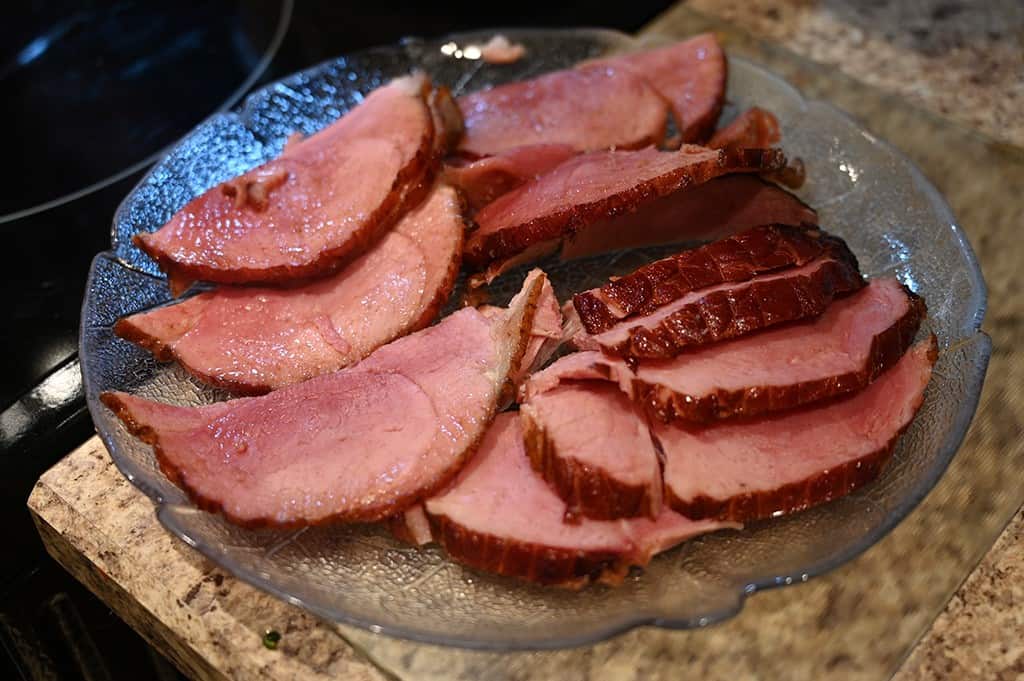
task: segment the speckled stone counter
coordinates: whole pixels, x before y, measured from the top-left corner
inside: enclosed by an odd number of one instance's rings
[[[989,288],[990,304],[984,327],[993,337],[995,349],[978,413],[963,447],[936,488],[892,533],[852,562],[807,584],[755,594],[736,618],[708,629],[682,632],[643,628],[594,646],[555,652],[502,654],[456,650],[410,643],[323,622],[234,580],[159,528],[149,502],[120,476],[95,437],[43,476],[28,503],[51,553],[194,678],[289,679],[293,678],[506,679],[819,679],[921,679],[1018,678],[1021,673],[1021,518],[1008,529],[994,550],[991,546],[1023,503],[1024,365],[1017,353],[1024,342],[1024,304],[1018,272],[1024,259],[1024,152],[1020,140],[988,133],[983,124],[949,117],[913,93],[918,81],[908,80],[888,90],[848,67],[861,56],[852,45],[847,59],[831,59],[802,48],[800,43],[764,41],[775,35],[737,16],[735,24],[722,17],[734,3],[695,3],[703,12],[680,5],[656,20],[644,34],[654,40],[714,29],[732,54],[746,56],[781,74],[810,97],[827,99],[859,119],[869,131],[897,145],[915,161],[946,196],[979,255]],[[829,30],[843,30],[844,10],[802,2],[800,19],[825,26],[815,41],[839,43]],[[266,651],[259,641],[268,627],[284,634],[278,651]],[[759,10],[785,17],[788,5],[758,3]]]

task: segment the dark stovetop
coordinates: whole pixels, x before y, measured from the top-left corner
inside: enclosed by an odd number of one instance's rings
[[[111,218],[118,204],[162,150],[220,107],[231,106],[251,88],[339,54],[412,35],[428,36],[488,26],[570,26],[582,23],[634,31],[672,3],[647,1],[580,7],[547,2],[489,3],[421,3],[384,0],[369,3],[275,0],[200,2],[30,0],[7,8],[0,29],[0,94],[5,102],[0,119],[17,163],[8,163],[4,193],[0,193],[0,228],[11,256],[0,280],[0,296],[9,303],[9,319],[0,329],[0,452],[6,473],[0,477],[0,505],[13,526],[0,568],[0,679],[173,679],[181,677],[118,619],[44,555],[24,503],[38,475],[93,432],[85,409],[76,355],[79,310],[91,257],[109,246]]]

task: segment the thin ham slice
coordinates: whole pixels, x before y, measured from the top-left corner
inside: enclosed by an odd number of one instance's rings
[[[445,164],[443,177],[445,181],[461,190],[469,207],[475,211],[515,188],[547,172],[577,153],[571,145],[561,144],[538,144],[514,148],[473,161],[455,158]]]
[[[363,251],[423,195],[426,180],[436,166],[441,137],[448,141],[447,131],[435,131],[435,123],[453,119],[430,105],[444,106],[432,93],[430,81],[420,74],[399,79],[371,93],[361,103],[336,122],[311,137],[289,144],[280,156],[191,200],[156,232],[136,235],[135,242],[167,272],[173,293],[179,293],[196,279],[224,283],[267,283],[309,278],[332,272]]]
[[[665,456],[664,476],[667,504],[690,517],[742,521],[773,517],[805,509],[841,497],[875,479],[890,457],[900,434],[910,423],[921,404],[937,353],[934,336],[911,349],[895,366],[862,391],[849,398],[811,409],[800,410],[779,416],[694,429],[655,425],[654,431]]]
[[[781,141],[780,125],[776,117],[768,111],[757,107],[753,107],[740,115],[728,125],[716,131],[707,144],[710,148],[749,148],[774,146]]]
[[[580,151],[614,148],[633,149],[660,143],[664,137],[668,116],[668,104],[646,79],[625,68],[592,65],[553,72],[530,80],[515,82],[462,96],[457,100],[465,122],[465,135],[459,147],[461,153],[474,157],[494,155],[522,146],[541,144],[566,144]]]
[[[150,350],[161,360],[176,360],[202,381],[243,394],[259,394],[351,365],[385,343],[430,324],[451,291],[459,267],[464,226],[456,193],[449,187],[437,187],[423,205],[407,214],[383,239],[341,271],[307,285],[292,288],[222,287],[170,305],[124,318],[115,325],[115,333]]]
[[[506,261],[538,247],[553,251],[562,239],[585,230],[591,225],[611,216],[632,211],[669,194],[700,185],[716,177],[736,172],[758,172],[785,167],[785,157],[779,150],[756,149],[731,152],[688,146],[674,152],[665,152],[650,148],[637,151],[608,151],[588,153],[569,159],[544,175],[502,196],[482,209],[476,216],[478,227],[467,242],[466,259],[472,265],[482,269],[495,262]]]
[[[662,502],[662,483],[658,457],[645,420],[626,396],[610,383],[593,381],[567,383],[536,394],[520,408],[527,451],[533,467],[567,504],[566,522],[578,522],[580,516],[603,520],[643,516],[658,518]]]
[[[101,398],[136,436],[153,445],[161,469],[203,509],[222,512],[230,521],[247,526],[301,526],[324,523],[378,520],[400,512],[433,493],[453,477],[483,435],[499,404],[512,389],[510,378],[521,362],[545,276],[540,272],[531,277],[503,315],[487,315],[466,307],[434,326],[381,347],[357,365],[264,395],[197,407],[170,406],[120,392],[103,393]]]
[[[671,103],[673,115],[683,143],[698,143],[707,139],[713,131],[724,102],[728,68],[724,52],[713,34],[706,33],[669,46],[607,58],[598,62],[629,68],[648,80]]]
[[[578,588],[591,581],[620,582],[630,566],[645,566],[654,555],[696,535],[736,525],[711,521],[694,522],[670,511],[663,511],[656,520],[642,519],[611,521],[582,520],[579,524],[564,524],[565,504],[532,469],[524,449],[519,417],[513,413],[499,414],[482,441],[479,450],[446,491],[426,501],[425,507],[435,538],[454,559],[477,569],[536,582]]]
[[[569,354],[532,377],[525,388],[529,396],[553,389],[562,383],[589,380],[609,380],[661,422],[710,423],[724,418],[757,416],[839,397],[862,389],[896,363],[910,345],[927,311],[923,300],[889,277],[871,281],[864,289],[832,304],[819,318],[770,330],[751,337],[703,347],[669,360],[644,361],[634,368],[624,360],[593,351]]]
[[[643,266],[628,275],[618,277],[599,287],[573,295],[573,304],[585,329],[592,334],[606,331],[626,319],[647,315],[685,295],[722,284],[748,281],[759,275],[805,264],[831,251],[846,250],[841,242],[816,228],[795,227],[785,224],[765,224],[696,248],[684,251]]]

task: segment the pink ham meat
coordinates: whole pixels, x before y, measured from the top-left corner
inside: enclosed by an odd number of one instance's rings
[[[176,360],[200,380],[243,394],[260,394],[356,363],[381,345],[431,322],[451,291],[459,267],[464,226],[460,212],[460,202],[451,187],[437,187],[425,203],[404,217],[383,239],[341,271],[307,285],[290,288],[224,287],[189,298],[179,303],[124,318],[115,325],[115,333],[146,348],[162,360]]]
[[[433,96],[429,80],[420,75],[401,78],[371,93],[363,102],[333,124],[309,138],[288,145],[279,157],[212,189],[189,202],[158,231],[136,235],[135,243],[154,259],[168,275],[172,291],[179,294],[194,279],[222,283],[270,283],[315,277],[335,271],[348,259],[361,253],[424,193],[425,181],[434,170],[442,138],[450,142],[448,132],[435,130],[435,122],[452,121],[451,110],[439,110],[445,99]]]
[[[478,227],[467,242],[466,261],[480,269],[496,263],[503,266],[524,256],[532,257],[556,250],[562,239],[582,232],[591,225],[611,216],[634,211],[647,204],[678,191],[698,186],[716,177],[732,173],[776,170],[785,166],[785,157],[779,150],[757,149],[736,152],[688,146],[676,152],[664,152],[651,148],[638,151],[609,151],[588,153],[570,159],[546,174],[502,196],[482,209],[476,216]]]
[[[553,72],[530,80],[515,82],[459,97],[457,101],[465,122],[465,134],[459,147],[459,153],[475,158],[497,154],[519,147],[541,144],[566,144],[579,151],[587,151],[612,148],[633,149],[662,143],[669,114],[667,103],[644,78],[625,68],[592,65]]]
[[[448,489],[424,503],[434,537],[455,560],[481,570],[541,583],[578,588],[591,581],[620,582],[630,566],[645,566],[654,555],[696,535],[736,525],[711,521],[693,522],[666,509],[654,520],[605,521],[585,520],[577,524],[563,523],[566,506],[532,470],[523,447],[523,437],[516,413],[499,414],[485,436],[475,457],[466,465]]]
[[[776,117],[769,112],[758,107],[753,107],[739,116],[731,123],[725,127],[716,131],[708,142],[708,146],[712,148],[749,148],[774,146],[781,141],[780,125]]]
[[[262,397],[245,398],[199,407],[170,406],[120,392],[102,393],[101,398],[136,436],[153,445],[161,469],[203,509],[222,512],[230,521],[247,526],[301,526],[331,522],[372,521],[399,513],[439,489],[452,478],[478,443],[500,403],[513,388],[509,379],[521,361],[545,276],[540,273],[530,278],[504,315],[485,315],[473,308],[464,308],[432,327],[385,345],[355,366],[281,389]]]
[[[577,522],[580,516],[604,520],[645,516],[657,519],[662,505],[662,482],[658,458],[645,420],[626,396],[610,383],[592,381],[562,384],[536,394],[520,408],[527,451],[533,467],[567,504],[566,522]]]
[[[456,158],[446,163],[443,176],[445,181],[460,189],[469,207],[473,210],[478,210],[495,199],[530,180],[535,179],[576,154],[576,150],[572,146],[563,144],[539,144],[515,148],[471,162]]]
[[[589,380],[609,380],[661,422],[704,424],[731,417],[752,417],[835,398],[861,390],[896,363],[910,345],[926,313],[925,302],[891,278],[874,280],[863,289],[832,304],[821,317],[811,321],[785,326],[748,338],[702,347],[670,360],[646,361],[633,368],[624,360],[597,352],[571,353],[532,377],[526,388],[531,395],[548,391],[561,384]]]
[[[767,518],[797,511],[841,497],[875,479],[892,454],[899,434],[907,428],[922,402],[936,356],[935,337],[914,347],[892,368],[864,390],[844,400],[775,417],[717,425],[694,430],[656,424],[654,431],[665,456],[664,480],[667,504],[689,517],[740,521]]]
[[[669,46],[612,57],[599,62],[628,68],[645,78],[671,103],[672,112],[683,143],[698,143],[707,139],[713,131],[724,102],[728,69],[724,52],[713,34],[707,33]]]

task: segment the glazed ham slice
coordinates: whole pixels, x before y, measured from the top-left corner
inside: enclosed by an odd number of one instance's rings
[[[769,147],[778,144],[781,140],[780,126],[776,117],[769,112],[758,107],[753,107],[743,113],[728,125],[714,133],[707,145],[712,148],[746,148]]]
[[[478,210],[500,196],[525,183],[542,175],[577,153],[571,145],[559,144],[539,144],[513,148],[472,162],[456,158],[446,163],[443,176],[445,181],[461,190],[471,210]]]
[[[563,523],[566,505],[531,468],[524,449],[519,417],[513,413],[499,414],[484,438],[476,454],[446,491],[426,501],[425,508],[434,537],[455,560],[482,570],[541,583],[578,588],[591,581],[620,582],[630,566],[645,566],[653,556],[693,536],[736,525],[712,521],[694,522],[666,509],[655,520],[645,519],[610,521],[584,520],[577,524]]]
[[[630,149],[659,144],[663,140],[668,119],[668,104],[646,80],[629,69],[606,66],[592,65],[549,73],[530,80],[515,82],[459,97],[458,101],[465,123],[465,133],[458,152],[473,158],[497,154],[528,145],[547,144],[566,144],[579,151],[586,151],[613,148]]]
[[[448,131],[435,131],[435,121],[452,120],[451,113],[432,109],[431,102],[443,107],[443,99],[434,99],[428,78],[418,75],[398,79],[368,95],[361,103],[336,122],[311,137],[289,144],[280,156],[191,200],[158,231],[136,235],[135,242],[167,272],[173,293],[179,293],[196,279],[223,283],[268,283],[310,278],[333,272],[347,260],[361,253],[409,207],[422,198],[426,180],[434,170],[442,136],[448,141]]]
[[[890,457],[901,432],[907,428],[921,404],[937,353],[933,337],[909,350],[895,366],[862,391],[846,399],[815,408],[795,411],[781,416],[718,425],[694,430],[656,424],[654,431],[665,455],[664,473],[666,502],[689,517],[742,521],[779,516],[820,504],[844,495],[876,478]]]
[[[203,509],[222,512],[230,521],[247,526],[301,526],[331,522],[378,520],[402,511],[436,491],[455,475],[484,433],[498,405],[513,388],[509,379],[520,364],[545,276],[533,274],[503,315],[485,315],[473,308],[464,308],[432,327],[385,345],[355,366],[263,395],[198,407],[171,406],[116,391],[100,396],[136,436],[153,445],[162,470]]]
[[[580,516],[605,520],[643,516],[658,518],[662,502],[662,483],[658,457],[645,420],[626,396],[611,383],[591,381],[566,383],[535,394],[520,408],[527,451],[533,468],[546,480],[566,503],[566,522],[577,522]]]
[[[526,386],[531,396],[562,384],[588,380],[610,381],[660,421],[705,424],[732,417],[752,417],[835,398],[861,390],[896,363],[910,345],[926,313],[925,302],[891,278],[872,280],[865,288],[832,304],[820,318],[767,331],[755,336],[703,347],[670,360],[640,362],[634,369],[624,360],[593,351],[569,354],[534,376]]]
[[[385,343],[430,323],[451,291],[459,267],[464,226],[460,212],[460,202],[453,189],[438,186],[421,206],[406,215],[383,239],[341,271],[307,285],[292,288],[222,287],[170,305],[124,318],[115,325],[115,333],[150,350],[161,360],[176,360],[202,381],[243,394],[259,394],[351,365]]]
[[[502,196],[482,209],[476,216],[478,227],[467,242],[466,259],[472,265],[482,269],[493,263],[523,258],[524,253],[534,257],[540,252],[553,252],[564,237],[578,233],[605,218],[637,209],[664,196],[700,185],[716,177],[732,173],[775,170],[785,166],[785,156],[777,150],[761,149],[732,152],[689,146],[675,152],[665,152],[650,148],[637,151],[606,151],[583,154],[564,162],[548,173]]]

